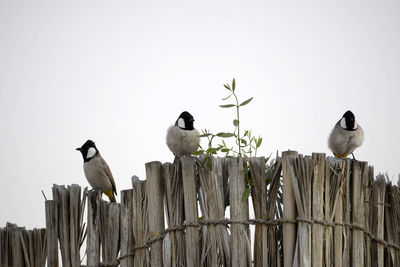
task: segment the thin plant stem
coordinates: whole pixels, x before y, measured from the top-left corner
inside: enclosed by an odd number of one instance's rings
[[[241,153],[240,136],[240,121],[239,104],[238,99],[235,93],[233,91],[234,98],[235,96],[236,104],[237,118],[238,122],[237,129],[237,137],[239,138],[237,138],[239,150],[239,157],[243,156],[242,155]]]

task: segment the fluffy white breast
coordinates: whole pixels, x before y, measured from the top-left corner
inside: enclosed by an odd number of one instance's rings
[[[180,156],[190,155],[196,151],[200,142],[199,132],[196,129],[192,130],[185,130],[178,128],[180,127],[172,126],[167,130],[166,142],[169,148],[175,155]]]

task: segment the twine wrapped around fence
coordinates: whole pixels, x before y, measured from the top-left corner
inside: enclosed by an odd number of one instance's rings
[[[359,225],[355,224],[340,223],[336,222],[331,222],[320,220],[312,220],[299,217],[290,220],[280,219],[269,220],[259,219],[251,219],[244,221],[234,221],[229,219],[219,220],[213,220],[201,221],[194,223],[186,223],[182,225],[172,227],[165,230],[159,235],[152,238],[147,241],[144,245],[133,248],[131,252],[127,254],[118,257],[117,261],[113,262],[104,262],[99,264],[100,266],[109,267],[118,266],[121,260],[131,256],[134,256],[137,250],[146,249],[150,248],[153,243],[163,240],[167,234],[174,232],[180,232],[184,231],[188,228],[192,227],[196,228],[206,226],[210,226],[225,225],[225,226],[237,224],[242,225],[262,225],[275,227],[280,226],[284,224],[296,224],[300,222],[305,223],[311,225],[317,224],[326,227],[331,227],[340,226],[349,228],[351,230],[355,229],[363,232],[366,236],[370,237],[373,241],[382,245],[386,248],[387,247],[392,248],[400,252],[400,246],[393,243],[379,238]],[[92,267],[91,265],[86,267]]]

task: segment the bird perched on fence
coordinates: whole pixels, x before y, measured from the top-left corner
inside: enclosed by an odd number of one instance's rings
[[[353,152],[356,148],[361,146],[364,140],[364,132],[360,125],[356,122],[354,114],[349,110],[344,113],[342,118],[336,123],[329,137],[328,143],[331,150],[336,157],[341,158],[346,158],[350,154],[354,156]]]
[[[115,195],[117,194],[116,187],[113,176],[109,167],[105,160],[102,157],[95,144],[92,140],[87,140],[81,147],[76,149],[82,153],[83,158],[84,162],[83,166],[85,175],[89,183],[94,190],[98,190],[102,192],[107,195],[111,202],[116,202]]]
[[[200,141],[199,132],[193,127],[194,118],[189,112],[185,111],[180,114],[180,115],[173,126],[170,126],[167,131],[166,140],[167,145],[172,153],[177,157],[188,156],[195,152],[198,148]]]

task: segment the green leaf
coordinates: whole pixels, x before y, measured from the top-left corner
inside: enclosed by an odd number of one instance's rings
[[[222,151],[220,152],[225,152],[223,153],[228,152],[230,151],[228,148],[224,148],[220,150]]]
[[[239,124],[239,120],[235,119],[234,121],[233,119],[233,124],[236,128]]]
[[[227,146],[224,140],[222,140],[223,145],[226,147]]]
[[[250,98],[240,104],[239,106],[243,106],[251,102],[253,98],[253,97]]]
[[[218,135],[219,137],[226,138],[234,137],[236,135],[233,133],[220,133],[220,135]]]
[[[199,135],[199,137],[205,137],[213,135],[210,133],[207,133]]]
[[[259,139],[257,141],[256,147],[259,148],[260,147],[262,142],[262,138],[260,136]]]
[[[227,104],[225,105],[221,105],[218,107],[225,108],[236,107],[236,105],[232,104]]]
[[[217,150],[217,148],[208,148],[207,150],[207,154],[208,153],[216,154]]]
[[[230,98],[232,95],[233,94],[229,95],[228,97],[222,99],[222,100],[226,100]]]
[[[235,85],[236,87],[235,80],[233,77],[232,84],[232,91],[235,91]]]
[[[242,144],[247,145],[247,141],[244,139],[240,139],[240,141]]]
[[[243,202],[247,201],[250,195],[251,191],[251,190],[250,186],[247,186],[244,192],[243,191],[242,200]]]
[[[192,154],[196,156],[198,155],[201,155],[205,152],[203,150],[199,150],[195,152]]]
[[[231,89],[229,85],[230,84],[225,84],[223,85],[226,89],[231,90]]]

